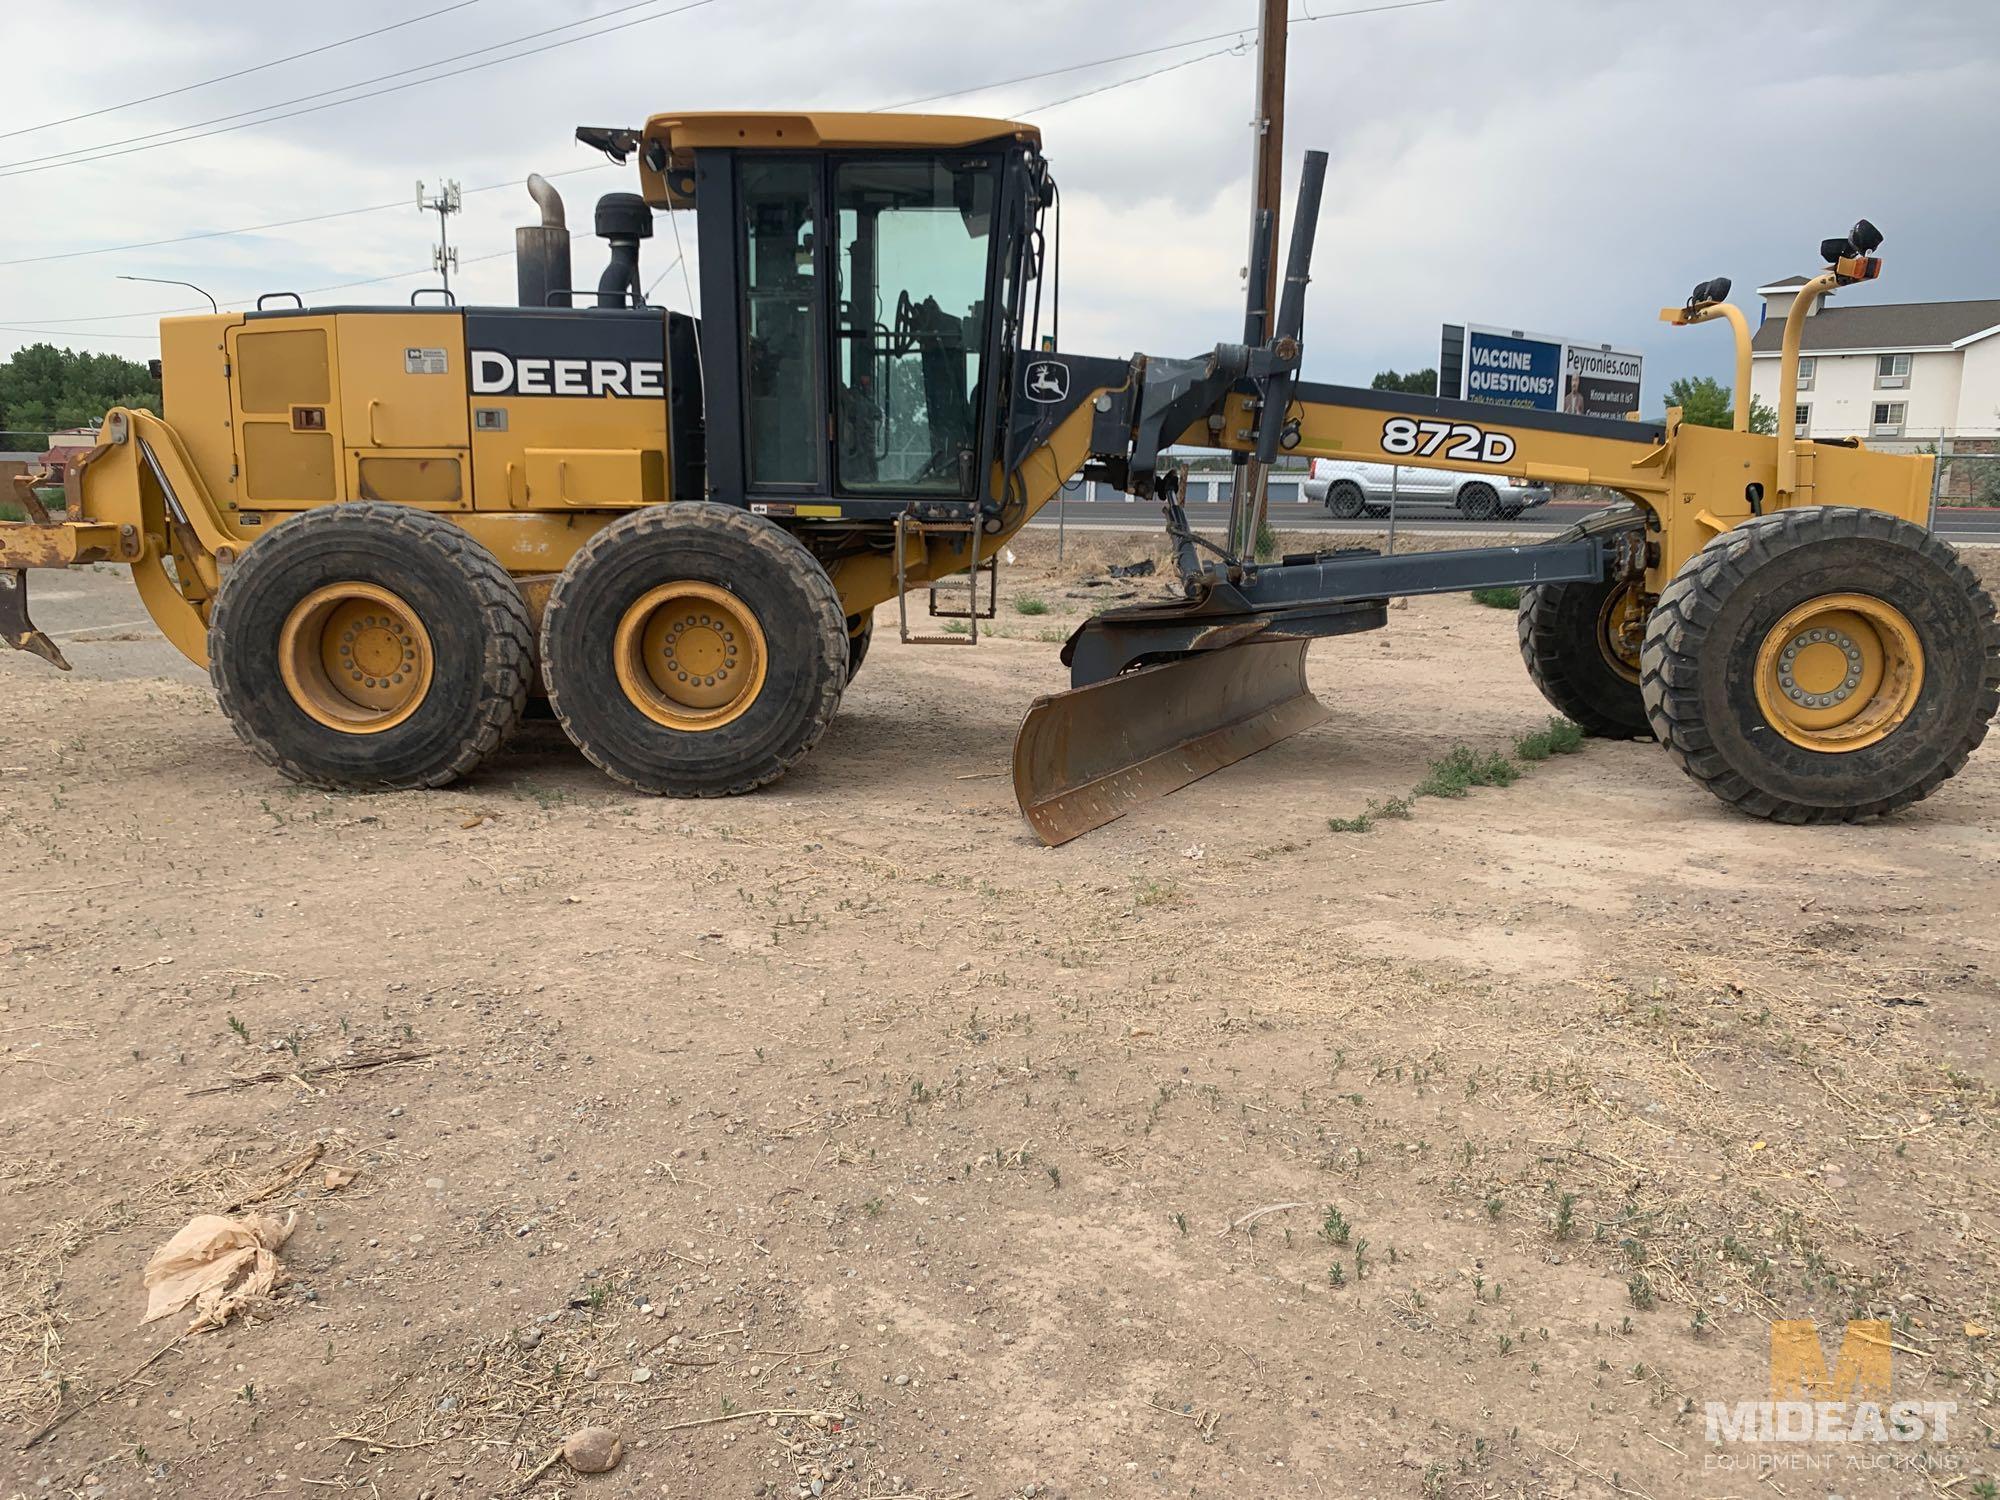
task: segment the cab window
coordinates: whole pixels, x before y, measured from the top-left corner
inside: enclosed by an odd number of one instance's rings
[[[847,160],[835,166],[832,183],[836,301],[834,335],[836,470],[838,486],[848,493],[961,497],[973,493],[978,448],[980,369],[986,341],[989,256],[996,184],[993,161],[903,157]]]

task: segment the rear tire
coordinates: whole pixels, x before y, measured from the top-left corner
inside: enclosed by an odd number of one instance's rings
[[[1752,815],[1794,824],[1849,822],[1894,811],[1928,795],[1962,767],[2000,706],[2000,630],[1993,601],[1950,546],[1918,527],[1884,513],[1845,507],[1812,507],[1751,520],[1715,538],[1683,566],[1650,616],[1642,657],[1644,702],[1656,734],[1685,771],[1721,799]]]
[[[541,650],[551,704],[573,742],[599,769],[633,789],[681,798],[746,793],[779,778],[814,746],[834,717],[849,670],[849,635],[835,588],[821,564],[797,539],[770,521],[731,505],[689,501],[637,511],[605,527],[579,551],[553,587],[542,624]]]
[[[325,506],[287,520],[249,547],[223,577],[209,622],[210,675],[222,710],[250,750],[288,777],[311,785],[347,789],[404,789],[442,786],[470,772],[504,744],[522,717],[533,672],[533,636],[521,591],[495,557],[460,528],[433,514],[394,504],[363,502]]]
[[[1328,492],[1327,506],[1332,516],[1338,519],[1353,519],[1362,516],[1366,507],[1364,494],[1358,486],[1350,482],[1342,482],[1334,485]]]

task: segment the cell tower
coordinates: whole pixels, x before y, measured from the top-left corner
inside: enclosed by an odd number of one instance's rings
[[[442,181],[437,195],[427,197],[424,181],[418,180],[416,187],[417,204],[421,212],[437,212],[440,223],[440,239],[433,252],[434,267],[440,274],[444,290],[450,294],[450,274],[458,268],[458,250],[450,244],[448,236],[448,216],[460,212],[462,208],[461,185],[455,180]]]

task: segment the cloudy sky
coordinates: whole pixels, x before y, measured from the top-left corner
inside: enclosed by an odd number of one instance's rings
[[[738,107],[882,108],[961,89],[924,107],[1037,122],[1065,191],[1063,345],[1092,353],[1191,353],[1239,332],[1253,72],[1251,33],[1196,41],[1254,21],[1255,0],[701,0],[518,0],[339,0],[304,8],[251,0],[40,0],[8,7],[9,57],[37,60],[0,96],[0,356],[38,340],[151,357],[156,315],[200,301],[181,289],[121,281],[120,274],[191,280],[228,302],[294,288],[321,302],[399,301],[423,284],[437,221],[414,208],[415,182],[455,178],[471,191],[452,227],[469,301],[511,301],[510,226],[533,218],[520,178],[556,172],[578,225],[597,194],[632,184],[570,138],[574,124],[634,125],[657,110]],[[1306,341],[1310,377],[1364,383],[1376,369],[1434,364],[1440,322],[1465,319],[1632,346],[1645,352],[1647,408],[1680,373],[1728,373],[1725,331],[1663,329],[1655,313],[1706,276],[1729,274],[1754,318],[1756,284],[1813,267],[1815,244],[1865,214],[1886,231],[1886,280],[1849,296],[1886,301],[2000,296],[2000,206],[1991,190],[2000,140],[2000,6],[1993,0],[1441,0],[1346,16],[1383,0],[1294,0],[1286,190],[1307,145],[1332,153]],[[378,205],[313,224],[116,249]],[[675,238],[664,219],[647,251],[648,278],[671,265]],[[271,60],[383,27],[396,29],[272,67]],[[674,269],[653,294],[684,307],[690,295]],[[580,241],[578,279],[594,278],[600,255]]]

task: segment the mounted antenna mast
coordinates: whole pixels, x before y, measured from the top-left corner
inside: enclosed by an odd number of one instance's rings
[[[1255,348],[1269,338],[1278,300],[1279,267],[1275,247],[1281,207],[1288,13],[1288,0],[1260,0],[1257,100],[1253,117],[1252,196],[1246,282],[1245,345]],[[1228,547],[1233,556],[1251,562],[1266,512],[1267,468],[1253,456],[1238,455],[1234,471]]]

